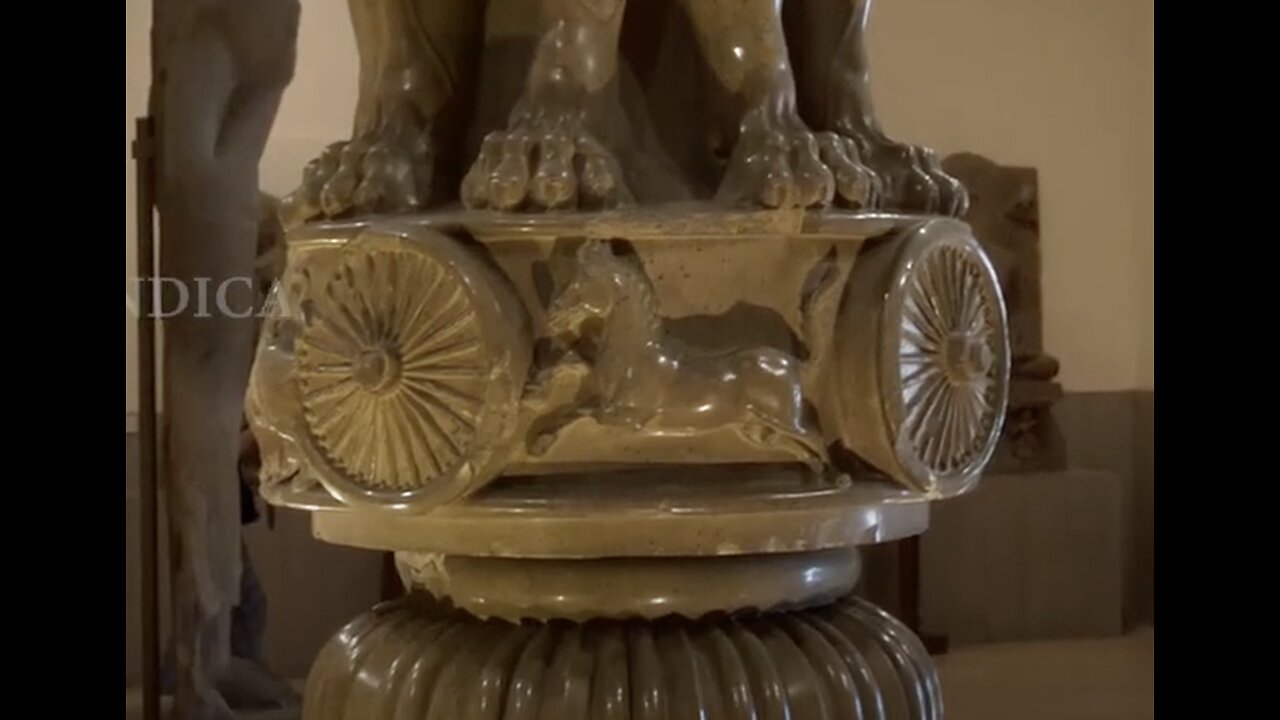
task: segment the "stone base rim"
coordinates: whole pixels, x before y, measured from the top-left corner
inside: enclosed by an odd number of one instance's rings
[[[852,548],[800,553],[689,558],[644,557],[565,560],[487,558],[414,553],[396,553],[397,567],[406,586],[420,589],[482,619],[494,617],[512,621],[558,619],[583,622],[593,619],[655,619],[673,615],[693,619],[719,612],[792,610],[830,603],[852,592],[861,574],[860,554]]]

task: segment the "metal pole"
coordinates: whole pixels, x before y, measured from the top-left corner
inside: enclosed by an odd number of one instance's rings
[[[155,342],[153,303],[155,298],[154,267],[155,148],[153,124],[149,117],[136,120],[136,135],[132,145],[137,172],[137,265],[139,294],[137,323],[139,388],[138,434],[139,450],[141,580],[142,584],[142,648],[143,720],[160,720],[160,693],[159,682],[160,664],[158,566],[158,521]]]
[[[159,462],[160,440],[157,425],[157,343],[154,307],[160,286],[156,282],[156,217],[160,155],[161,122],[159,118],[164,75],[163,50],[165,0],[151,0],[150,57],[151,84],[149,91],[147,116],[136,121],[133,154],[136,163],[137,243],[138,304],[139,420],[140,541],[142,597],[143,720],[160,720],[160,675],[161,663],[159,569]]]

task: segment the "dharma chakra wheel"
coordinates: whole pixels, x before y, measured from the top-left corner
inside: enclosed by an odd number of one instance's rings
[[[989,461],[1000,435],[1008,393],[1010,355],[1006,313],[996,272],[965,224],[950,220],[933,220],[914,228],[897,241],[876,243],[866,248],[851,272],[838,339],[841,361],[841,403],[845,411],[842,434],[849,447],[876,467],[930,494],[953,495],[968,489]]]
[[[491,479],[490,452],[509,440],[522,383],[516,380],[531,350],[517,306],[510,303],[500,280],[453,240],[430,232],[410,236],[368,233],[346,245],[330,269],[305,271],[294,369],[303,420],[302,445],[325,487],[337,497],[413,507],[439,504]]]

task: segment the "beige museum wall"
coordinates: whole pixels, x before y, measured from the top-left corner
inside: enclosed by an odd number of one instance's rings
[[[876,97],[882,119],[891,132],[936,146],[942,152],[973,150],[1004,163],[1035,166],[1040,172],[1046,350],[1062,359],[1064,384],[1070,392],[1153,388],[1153,152],[1154,1],[1145,0],[882,0],[873,11],[871,36]]]
[[[1037,166],[1041,184],[1046,342],[1048,351],[1063,360],[1062,380],[1069,391],[1154,389],[1154,0],[880,0],[872,18],[872,48],[878,106],[887,128],[901,137],[933,145],[943,152],[974,150],[1004,163]],[[310,0],[304,4],[298,73],[286,97],[261,167],[263,188],[275,193],[286,193],[297,180],[302,165],[326,143],[347,133],[355,88],[355,53],[344,0]],[[148,0],[127,0],[126,138],[132,136],[132,119],[145,109]],[[126,411],[135,411],[136,356],[127,315]],[[133,179],[126,146],[127,268],[133,263]]]
[[[1140,97],[1141,106],[1136,118],[1138,135],[1137,148],[1140,154],[1136,167],[1138,171],[1136,187],[1138,192],[1134,205],[1135,215],[1138,219],[1137,237],[1140,274],[1135,287],[1139,297],[1140,316],[1142,320],[1141,349],[1139,357],[1139,388],[1154,391],[1154,133],[1154,0],[1145,0],[1141,32],[1141,78],[1143,87]]]
[[[136,277],[136,201],[134,164],[130,156],[130,141],[134,136],[134,119],[145,113],[149,71],[147,34],[149,25],[150,0],[126,0],[126,70],[125,77],[126,113],[125,142],[121,145],[126,161],[125,203],[126,211],[126,293],[130,285],[130,279]],[[137,411],[137,356],[135,323],[126,303],[126,385],[126,413],[130,416]]]

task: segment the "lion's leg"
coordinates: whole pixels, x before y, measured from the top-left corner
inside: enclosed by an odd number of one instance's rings
[[[435,142],[450,109],[465,103],[465,90],[472,79],[482,31],[484,3],[477,0],[348,0],[360,63],[358,97],[351,140],[334,143],[305,169],[303,183],[285,202],[281,212],[287,224],[294,225],[316,218],[341,216],[353,212],[402,212],[419,208],[429,201],[436,176],[451,165],[448,150],[455,144]]]
[[[737,133],[733,153],[718,195],[727,202],[759,203],[771,207],[801,207],[828,205],[837,193],[852,205],[867,205],[873,190],[870,175],[860,164],[845,141],[830,134],[814,135],[800,118],[796,104],[796,91],[777,0],[684,0],[705,58],[725,92],[736,101],[733,117]]]
[[[462,185],[462,200],[468,207],[487,207],[503,210],[606,206],[630,200],[618,162],[589,131],[593,121],[611,99],[617,70],[619,33],[626,0],[540,0],[547,26],[537,47],[522,96],[511,113],[506,130],[490,133]]]
[[[934,153],[927,148],[905,144],[891,139],[881,130],[872,102],[866,44],[866,28],[872,0],[846,0],[852,6],[849,21],[831,64],[827,113],[829,129],[855,142],[865,163],[876,172],[884,187],[883,205],[891,209],[963,214],[968,206],[967,193],[961,184],[943,171]]]

